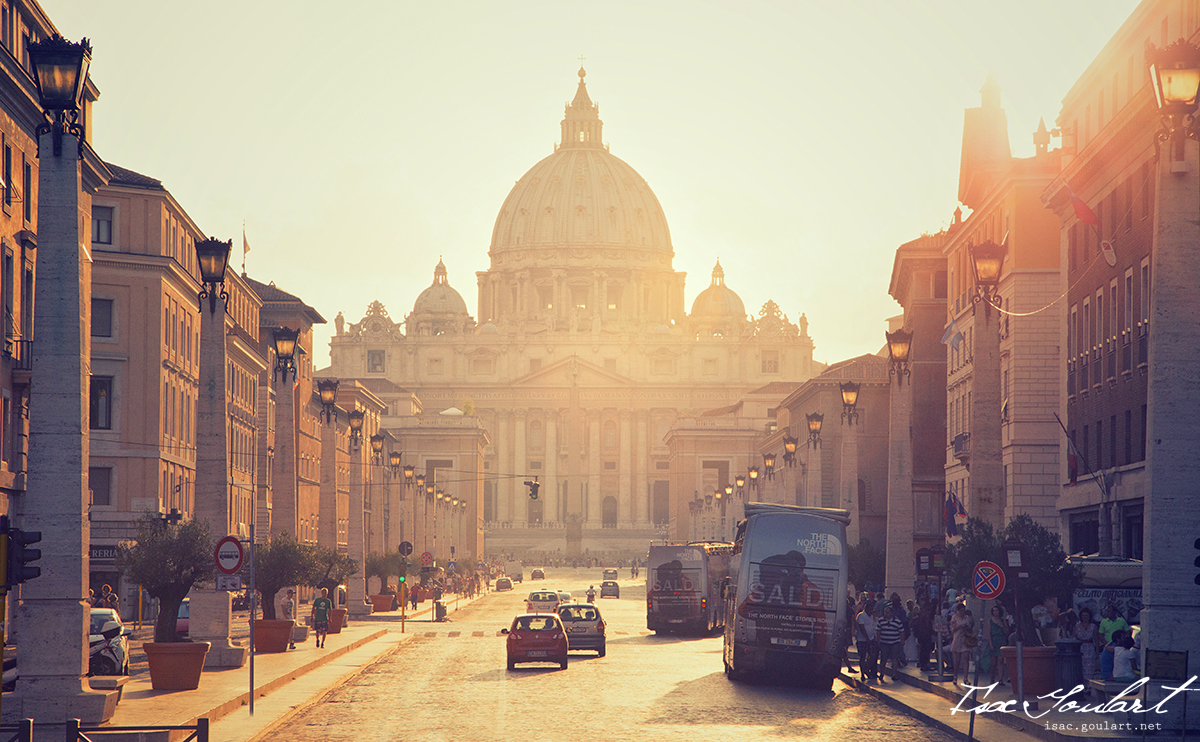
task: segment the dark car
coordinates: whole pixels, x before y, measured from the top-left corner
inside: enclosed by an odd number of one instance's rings
[[[495,589],[497,591],[513,590],[513,582],[507,577],[501,577],[496,580]]]
[[[531,571],[531,580],[540,580],[545,579],[545,574],[543,569],[539,568],[536,568]]]
[[[602,580],[618,580],[618,571],[615,569],[604,569],[602,575]]]
[[[607,597],[620,598],[620,590],[617,581],[607,580],[602,582],[599,597],[603,598]]]
[[[514,619],[510,628],[501,630],[507,637],[507,668],[512,671],[518,662],[549,662],[558,663],[561,669],[568,669],[568,639],[562,623],[556,613],[519,615]]]

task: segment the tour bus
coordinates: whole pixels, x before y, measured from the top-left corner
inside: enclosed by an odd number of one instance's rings
[[[724,622],[724,610],[721,598],[721,588],[728,576],[733,545],[726,542],[694,542],[684,545],[651,546],[648,560],[647,589],[647,627],[656,632],[687,632],[704,634],[721,627]]]
[[[828,690],[839,670],[843,649],[849,638],[846,600],[848,568],[846,530],[850,517],[848,510],[748,502],[736,532],[730,576],[723,592],[726,615],[723,652],[725,673],[734,680],[774,676]]]

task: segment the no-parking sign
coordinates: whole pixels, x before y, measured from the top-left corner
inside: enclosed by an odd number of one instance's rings
[[[1005,586],[1005,576],[999,565],[985,560],[976,564],[973,574],[973,584],[976,597],[982,600],[989,600],[997,598],[1003,591]]]

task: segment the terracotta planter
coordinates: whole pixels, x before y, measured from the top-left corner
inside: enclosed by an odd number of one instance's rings
[[[386,593],[381,595],[373,595],[369,596],[372,602],[374,613],[393,611],[392,605],[394,596]]]
[[[142,645],[147,656],[153,689],[166,691],[185,690],[193,690],[198,687],[206,655],[211,647],[211,642],[185,642],[165,643],[147,642]]]
[[[1057,647],[1035,647],[1025,646],[1023,650],[1022,664],[1023,668],[1024,691],[1028,698],[1047,694],[1055,690],[1054,658]],[[1009,672],[1014,679],[1012,687],[1015,693],[1015,678],[1017,670],[1016,646],[1004,646],[1001,650]]]
[[[292,640],[292,631],[295,624],[294,620],[268,619],[259,619],[254,621],[255,639],[255,651],[259,653],[274,653],[287,651]]]
[[[340,633],[345,624],[348,611],[347,609],[337,608],[331,610],[329,625],[329,633],[332,634]]]

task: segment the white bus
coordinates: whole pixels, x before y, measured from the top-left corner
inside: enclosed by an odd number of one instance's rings
[[[651,546],[647,564],[647,627],[656,632],[682,632],[706,634],[724,625],[724,612],[721,590],[729,572],[733,545],[726,542],[693,542],[685,545]]]
[[[746,519],[739,524],[735,539],[730,577],[724,590],[726,619],[723,653],[725,673],[734,680],[776,677],[828,690],[840,668],[840,660],[848,637],[846,596],[848,567],[845,531],[850,516],[847,510],[758,503],[745,505]]]

